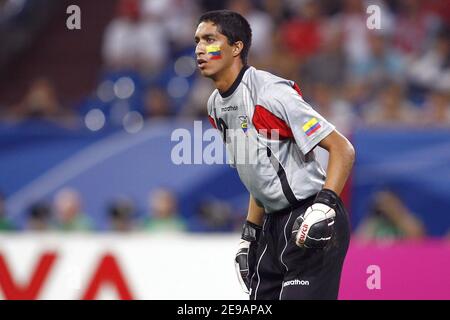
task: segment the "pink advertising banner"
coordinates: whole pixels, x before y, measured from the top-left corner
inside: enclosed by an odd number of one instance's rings
[[[339,299],[349,300],[398,299],[404,300],[417,299],[450,299],[450,240],[428,240],[426,241],[382,243],[365,244],[352,240],[346,259],[341,280]]]

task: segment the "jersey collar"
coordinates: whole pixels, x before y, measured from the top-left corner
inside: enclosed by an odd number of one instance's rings
[[[247,65],[245,65],[241,70],[233,83],[230,88],[223,93],[218,92],[220,94],[222,98],[226,98],[232,95],[235,91],[239,85],[245,73],[245,71],[250,67]]]

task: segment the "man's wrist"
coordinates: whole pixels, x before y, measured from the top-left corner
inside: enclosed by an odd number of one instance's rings
[[[242,239],[250,242],[254,241],[258,241],[262,228],[262,227],[254,223],[247,220],[244,224],[243,226],[242,235]]]
[[[330,207],[335,210],[339,201],[339,195],[333,191],[333,190],[325,188],[318,192],[318,193],[315,198],[314,203],[321,203],[326,205]]]

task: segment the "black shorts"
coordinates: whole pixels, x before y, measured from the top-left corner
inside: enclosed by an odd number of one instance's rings
[[[293,224],[296,218],[303,213],[313,203],[315,195],[301,202],[295,210],[287,210],[266,214],[262,233],[258,244],[255,271],[251,279],[250,300],[287,300],[310,299],[337,299],[342,268],[349,244],[350,236],[350,231],[348,215],[341,201],[337,205],[336,214],[332,239],[324,249],[301,248],[296,245],[294,237],[291,237]]]

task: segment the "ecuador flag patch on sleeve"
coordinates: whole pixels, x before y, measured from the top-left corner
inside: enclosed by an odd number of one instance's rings
[[[307,136],[311,136],[313,134],[318,130],[322,127],[321,126],[317,119],[314,117],[304,124],[302,128],[305,133]]]

